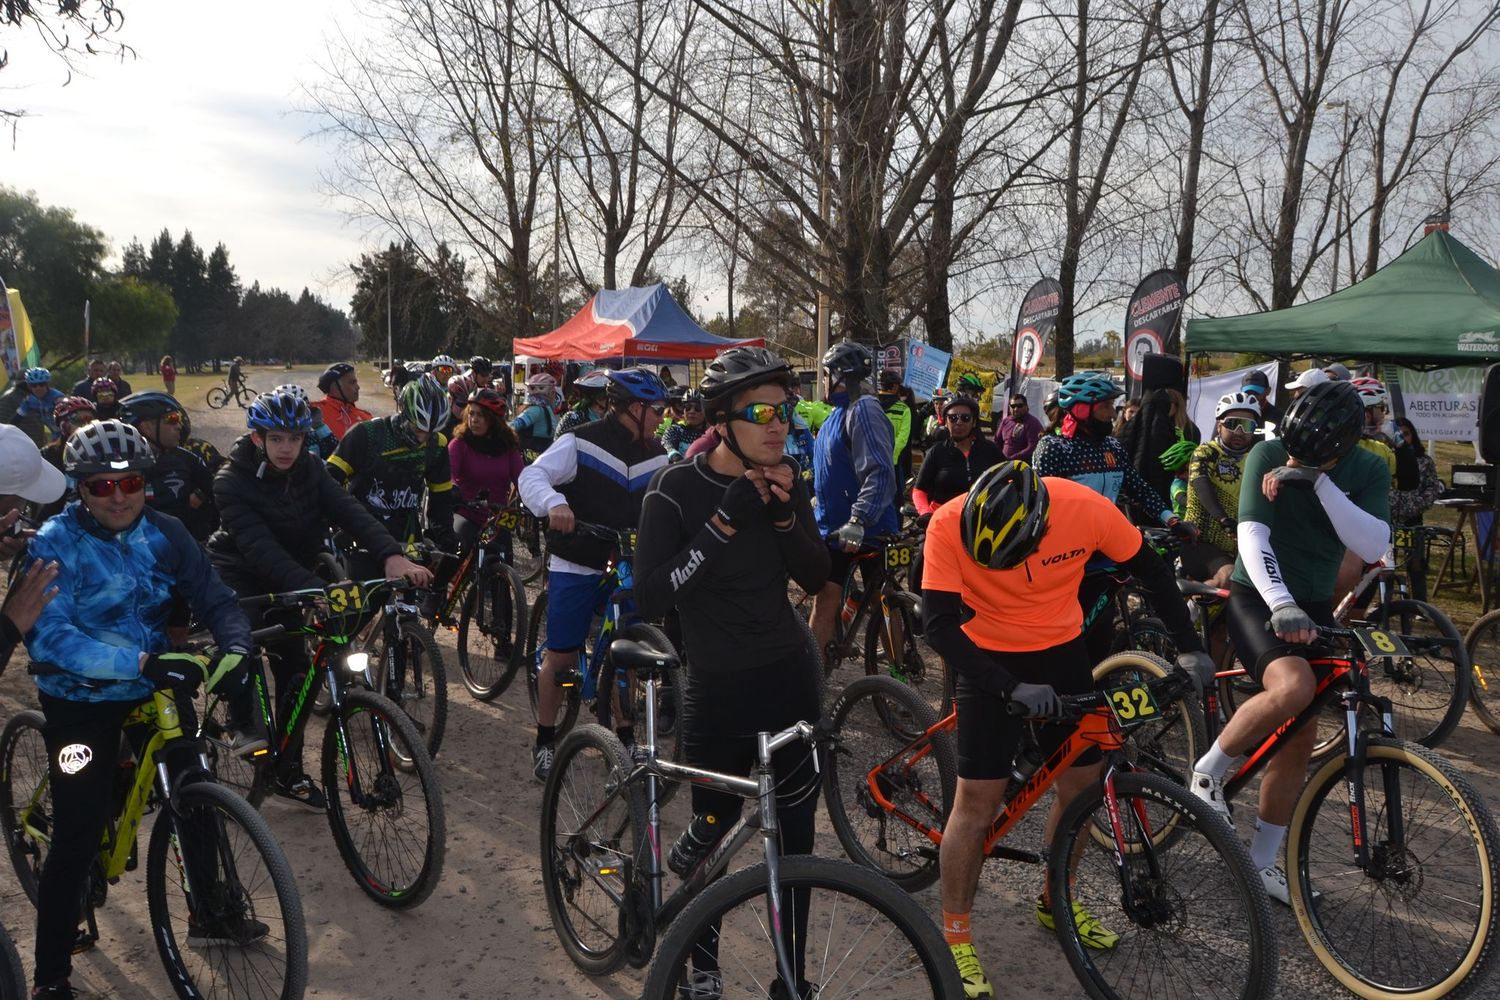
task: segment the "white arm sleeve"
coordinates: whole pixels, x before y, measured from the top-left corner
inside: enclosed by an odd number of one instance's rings
[[[1283,581],[1278,562],[1271,545],[1269,525],[1254,521],[1240,521],[1236,532],[1239,555],[1251,580],[1267,607],[1273,610],[1283,606],[1296,603]]]
[[[542,516],[555,507],[566,503],[566,499],[555,487],[573,481],[577,473],[577,459],[576,438],[571,433],[559,438],[534,462],[522,469],[517,482],[522,501],[529,510]]]
[[[1316,483],[1314,491],[1341,541],[1367,563],[1375,563],[1386,553],[1391,536],[1390,525],[1365,511],[1341,491],[1325,474]]]

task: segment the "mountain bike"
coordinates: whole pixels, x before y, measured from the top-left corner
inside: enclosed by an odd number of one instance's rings
[[[1474,622],[1465,636],[1465,646],[1472,664],[1469,704],[1479,719],[1491,732],[1500,733],[1500,608],[1487,613]]]
[[[514,534],[528,515],[520,505],[495,504],[485,500],[467,501],[464,506],[486,511],[489,516],[480,531],[476,545],[457,558],[458,564],[437,612],[437,621],[457,626],[457,657],[466,688],[476,700],[491,701],[508,687],[524,659],[528,609],[522,575],[504,561],[501,550],[502,532],[511,532],[510,547],[513,553],[520,545]]]
[[[609,657],[640,680],[644,689],[645,737],[633,759],[612,731],[598,725],[581,726],[562,741],[542,794],[541,864],[548,907],[564,949],[579,968],[592,975],[604,975],[625,964],[651,968],[643,996],[648,1000],[677,1000],[690,971],[717,970],[721,996],[775,996],[778,982],[783,996],[962,997],[957,970],[936,926],[917,904],[888,881],[845,862],[780,854],[772,753],[798,741],[816,742],[818,730],[807,722],[758,737],[758,765],[752,777],[723,774],[659,759],[653,735],[658,680],[676,668],[675,655],[621,638],[613,642]],[[665,895],[659,808],[662,784],[683,782],[725,791],[754,803],[669,897]],[[720,879],[731,860],[759,832],[766,860]]]
[[[665,700],[663,710],[655,715],[658,728],[654,735],[667,742],[669,758],[680,760],[680,743],[676,735],[681,714],[682,682],[676,649],[662,630],[640,619],[632,599],[635,531],[578,521],[575,532],[612,543],[614,551],[597,587],[598,605],[602,605],[602,616],[596,618],[592,641],[578,651],[578,667],[555,676],[555,682],[564,689],[564,698],[555,722],[559,736],[565,734],[576,721],[582,703],[592,704],[596,720],[608,729],[637,723],[643,718],[645,689],[627,670],[620,670],[608,654],[614,638],[634,639],[654,648],[673,652],[673,664],[664,675],[661,695]],[[526,651],[528,693],[533,716],[539,723],[540,670],[545,649],[548,596],[544,590],[531,609]]]
[[[178,998],[301,998],[307,978],[307,944],[300,898],[289,865],[264,820],[244,800],[214,779],[203,740],[185,734],[194,728],[190,701],[180,707],[172,691],[159,691],[130,712],[122,731],[112,813],[84,891],[84,927],[74,949],[91,948],[100,938],[95,913],[123,874],[137,867],[137,833],[147,812],[157,811],[146,851],[146,889],[152,936]],[[0,818],[10,858],[24,893],[34,905],[54,829],[43,714],[30,709],[13,716],[0,734]],[[204,685],[211,689],[223,678],[216,674]]]
[[[1137,671],[1150,678],[1102,691],[1062,697],[1063,712],[1054,720],[1074,725],[1058,747],[1045,759],[1029,726],[1002,806],[983,842],[985,857],[1046,865],[1054,912],[1070,913],[1074,901],[1086,902],[1096,918],[1121,936],[1114,948],[1099,951],[1085,945],[1073,920],[1056,920],[1056,933],[1069,964],[1088,994],[1095,998],[1183,995],[1271,996],[1274,992],[1278,952],[1267,897],[1245,847],[1223,819],[1181,787],[1136,762],[1130,732],[1193,692],[1193,679],[1148,654],[1124,653],[1099,664],[1106,677]],[[850,858],[914,891],[936,880],[938,851],[956,783],[955,713],[938,720],[930,707],[898,683],[879,677],[859,679],[839,696],[830,712],[833,749],[823,765],[824,796],[835,833]],[[1071,803],[1045,852],[1008,846],[1002,843],[1065,770],[1092,746],[1105,755],[1099,783]],[[905,719],[915,735],[893,732],[882,719]]]
[[[232,387],[226,382],[212,387],[207,391],[206,400],[208,406],[213,409],[220,409],[227,405],[231,399],[242,408],[247,408],[260,394],[255,390],[251,388],[243,380]]]
[[[1456,766],[1421,745],[1397,739],[1392,699],[1372,693],[1373,661],[1406,657],[1405,636],[1375,628],[1318,627],[1321,648],[1309,649],[1309,663],[1319,670],[1318,690],[1311,705],[1268,736],[1224,786],[1227,801],[1245,789],[1287,735],[1322,718],[1330,705],[1337,704],[1344,715],[1345,742],[1334,755],[1314,767],[1298,801],[1287,834],[1287,872],[1292,903],[1299,926],[1317,958],[1340,983],[1361,998],[1460,997],[1482,983],[1491,959],[1496,917],[1496,826],[1487,807]],[[1217,735],[1217,714],[1209,707],[1209,739]],[[1373,734],[1360,720],[1380,720]]]
[[[366,595],[380,594],[383,599],[370,605],[373,613],[368,621],[360,627],[354,642],[370,652],[372,689],[398,706],[410,720],[420,735],[429,757],[436,758],[445,732],[448,703],[446,670],[441,650],[431,629],[423,622],[420,612],[422,596],[426,591],[399,580]],[[436,555],[436,551],[417,546],[419,552]]]
[[[920,687],[928,677],[918,638],[921,634],[920,596],[902,587],[900,582],[915,561],[920,561],[921,529],[915,526],[900,534],[870,538],[854,556],[841,588],[840,608],[833,637],[823,651],[824,676],[830,676],[845,660],[862,656],[866,675],[887,674],[905,683]],[[862,567],[864,588],[859,582]]]
[[[321,777],[327,799],[327,815],[337,850],[360,888],[380,904],[395,908],[415,907],[430,895],[441,876],[445,850],[445,809],[432,760],[411,719],[389,699],[376,693],[370,654],[352,644],[370,597],[405,585],[403,580],[371,580],[241,599],[242,606],[304,609],[309,619],[298,627],[273,626],[258,635],[305,635],[316,643],[311,666],[292,693],[280,693],[285,715],[271,710],[263,674],[254,678],[272,738],[267,754],[246,759],[234,754],[228,701],[211,697],[203,714],[202,734],[208,741],[211,762],[222,781],[241,791],[252,805],[260,805],[274,784],[300,772],[301,762],[289,753],[307,726],[313,701],[325,683],[330,696],[331,714],[323,735]]]

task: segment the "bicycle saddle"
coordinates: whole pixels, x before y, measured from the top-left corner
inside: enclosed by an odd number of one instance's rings
[[[1203,583],[1179,577],[1176,581],[1179,592],[1185,597],[1198,596],[1223,598],[1227,597],[1227,592]]]
[[[637,641],[628,639],[616,639],[610,643],[609,654],[616,667],[636,671],[639,675],[652,674],[680,666],[676,653],[657,650]]]

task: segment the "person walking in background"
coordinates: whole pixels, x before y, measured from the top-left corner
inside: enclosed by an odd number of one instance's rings
[[[1039,420],[1029,412],[1029,403],[1025,396],[1018,393],[1012,396],[1007,414],[1002,418],[994,438],[994,443],[1000,446],[1004,459],[1029,461],[1042,433],[1042,426]]]
[[[175,386],[177,375],[174,359],[171,355],[164,355],[159,364],[159,371],[163,381],[165,390],[167,394],[175,396]]]

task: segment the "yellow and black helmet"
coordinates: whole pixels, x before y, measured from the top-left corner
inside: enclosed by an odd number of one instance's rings
[[[976,563],[991,569],[1008,569],[1019,565],[1035,551],[1047,527],[1049,502],[1046,487],[1030,465],[1020,461],[1007,461],[991,467],[979,475],[965,499],[960,521],[961,538],[968,554]]]

